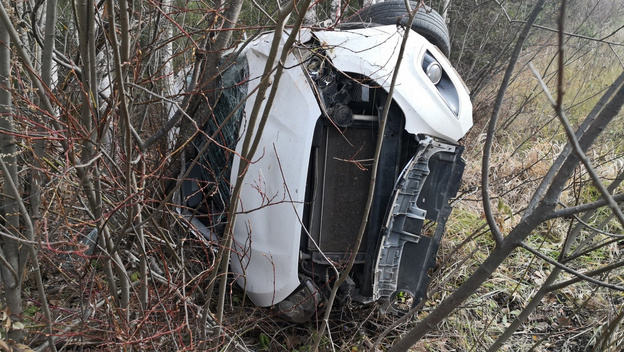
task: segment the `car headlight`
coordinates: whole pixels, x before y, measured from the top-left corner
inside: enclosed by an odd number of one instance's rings
[[[441,65],[429,51],[426,51],[423,56],[422,63],[422,69],[430,80],[434,85],[448,107],[456,117],[459,117],[459,95],[457,90],[449,76],[444,70]]]
[[[316,79],[323,68],[323,61],[320,57],[316,56],[312,56],[307,62],[306,64],[306,68],[308,72],[313,79]]]
[[[422,67],[426,74],[434,85],[438,84],[442,78],[443,74],[443,70],[441,66],[433,56],[428,52],[426,52],[423,58]]]

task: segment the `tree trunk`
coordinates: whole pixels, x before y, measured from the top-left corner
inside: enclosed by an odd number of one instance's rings
[[[17,196],[14,189],[8,186],[8,178],[12,179],[15,184],[19,184],[16,158],[17,150],[15,139],[11,133],[14,129],[12,112],[11,83],[10,79],[11,69],[10,40],[8,32],[4,25],[0,21],[0,131],[6,131],[10,133],[0,133],[0,156],[7,172],[2,172],[2,212],[3,226],[2,231],[15,238],[20,238],[19,208],[17,202]],[[0,252],[2,262],[0,262],[2,282],[4,290],[3,302],[10,311],[10,317],[12,321],[18,321],[22,312],[20,271],[19,267],[20,257],[20,245],[18,241],[5,236],[0,239]],[[10,329],[7,337],[19,342],[24,338],[23,330],[15,330]]]
[[[340,18],[342,14],[342,1],[340,0],[332,0],[331,3],[331,12],[330,14],[332,23],[336,23]]]

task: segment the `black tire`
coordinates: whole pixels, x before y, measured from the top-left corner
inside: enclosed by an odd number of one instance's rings
[[[450,53],[450,40],[447,26],[439,13],[427,6],[421,6],[418,11],[412,24],[412,29],[424,37],[430,42],[435,45],[448,57]],[[403,1],[388,1],[374,4],[359,11],[349,18],[346,22],[355,22],[374,23],[384,25],[396,24],[406,26],[409,18],[405,5]],[[410,1],[411,7],[416,8],[419,4],[419,2]]]

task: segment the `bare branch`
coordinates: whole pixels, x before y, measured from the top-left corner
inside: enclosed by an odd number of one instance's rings
[[[536,5],[518,38],[510,59],[503,79],[495,101],[487,132],[484,148],[482,164],[482,195],[485,215],[492,234],[497,245],[501,245],[503,240],[503,236],[495,220],[491,203],[489,184],[490,157],[497,124],[504,97],[509,85],[514,69],[519,58],[525,41],[528,37],[529,32],[543,6],[544,1],[540,1]]]
[[[13,25],[13,24],[6,11],[3,2],[0,2],[0,20],[4,25],[18,54],[22,60],[26,70],[30,76],[33,83],[35,85],[36,91],[40,99],[44,109],[51,115],[54,116],[54,111],[46,93],[48,91],[41,82],[37,76],[32,64],[26,51],[21,42],[19,35]]]
[[[599,280],[594,279],[567,266],[557,261],[552,259],[538,251],[533,248],[529,245],[522,241],[521,247],[535,255],[541,259],[558,268],[564,271],[576,276],[581,279],[592,283],[600,286],[624,292],[624,287],[607,283]]]
[[[28,251],[19,256],[20,265],[15,272],[23,272],[25,264],[30,256],[33,267],[33,271],[35,275],[38,292],[46,320],[46,328],[48,335],[48,339],[51,339],[53,332],[51,315],[47,299],[47,295],[43,281],[36,250],[33,244],[29,243],[24,245]],[[4,175],[4,182],[12,191],[16,197],[15,201],[19,208],[20,214],[25,225],[24,236],[27,241],[33,241],[34,235],[34,227],[28,211],[20,195],[20,193],[3,159],[0,156],[0,167]],[[17,279],[17,287],[22,287],[21,281],[23,277]],[[52,346],[52,351],[56,351],[56,347]]]
[[[603,207],[609,204],[607,200],[603,198],[599,199],[599,200],[589,203],[582,204],[577,206],[556,210],[548,214],[548,219],[558,218],[562,218],[574,215],[579,213],[596,209]],[[620,193],[612,196],[613,199],[616,203],[624,201],[624,194]]]
[[[619,261],[594,270],[588,271],[583,273],[584,277],[589,277],[607,273],[619,268],[624,267],[624,261]],[[585,280],[583,276],[577,276],[576,277],[568,280],[546,286],[547,291],[554,291],[559,290],[568,286]]]
[[[617,29],[617,30],[612,33],[604,37],[600,38],[596,38],[578,34],[567,32],[563,32],[564,36],[573,37],[586,40],[593,41],[615,46],[624,46],[624,43],[620,42],[607,41],[608,38],[614,35],[621,30],[624,26]],[[559,29],[550,28],[545,26],[534,24],[533,27],[541,29],[552,32],[559,33]],[[511,20],[510,19],[510,23],[525,23],[525,21]]]
[[[594,185],[599,191],[620,222],[620,223],[624,225],[624,215],[618,205],[604,185],[595,171],[589,158],[585,155],[565,114],[560,106],[561,102],[560,97],[556,102],[553,98],[545,84],[531,63],[529,65],[531,69],[551,103],[556,109],[557,114],[564,128],[570,143],[572,144],[573,150],[583,164],[594,183]]]

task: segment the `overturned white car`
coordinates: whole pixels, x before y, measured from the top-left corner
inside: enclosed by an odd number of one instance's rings
[[[205,136],[212,136],[219,126],[227,119],[216,140],[205,148],[208,138],[199,136],[193,142],[200,155],[182,186],[182,205],[209,235],[219,235],[227,218],[231,189],[235,183],[243,183],[235,229],[232,271],[239,274],[237,281],[256,305],[263,307],[275,306],[286,319],[297,322],[308,320],[336,277],[336,271],[355,255],[355,267],[341,289],[341,297],[363,302],[379,301],[386,310],[406,309],[419,302],[424,296],[446,221],[451,210],[447,200],[456,194],[464,167],[458,142],[472,125],[472,108],[468,93],[462,81],[438,47],[448,52],[448,33],[437,13],[422,9],[408,41],[396,84],[384,134],[372,205],[364,241],[356,254],[353,247],[362,220],[371,178],[371,166],[379,133],[378,126],[405,30],[396,24],[398,6],[391,11],[384,5],[389,14],[369,8],[352,21],[394,23],[390,25],[374,25],[355,22],[341,29],[301,32],[299,42],[283,64],[286,69],[259,143],[259,155],[250,163],[244,179],[237,179],[241,138],[247,131],[246,112],[250,111],[273,38],[273,33],[267,33],[247,43],[235,58],[236,63],[222,76],[223,94],[214,112],[214,120],[204,125]],[[427,34],[431,20],[437,21],[433,29],[439,36],[425,38],[415,32]]]

